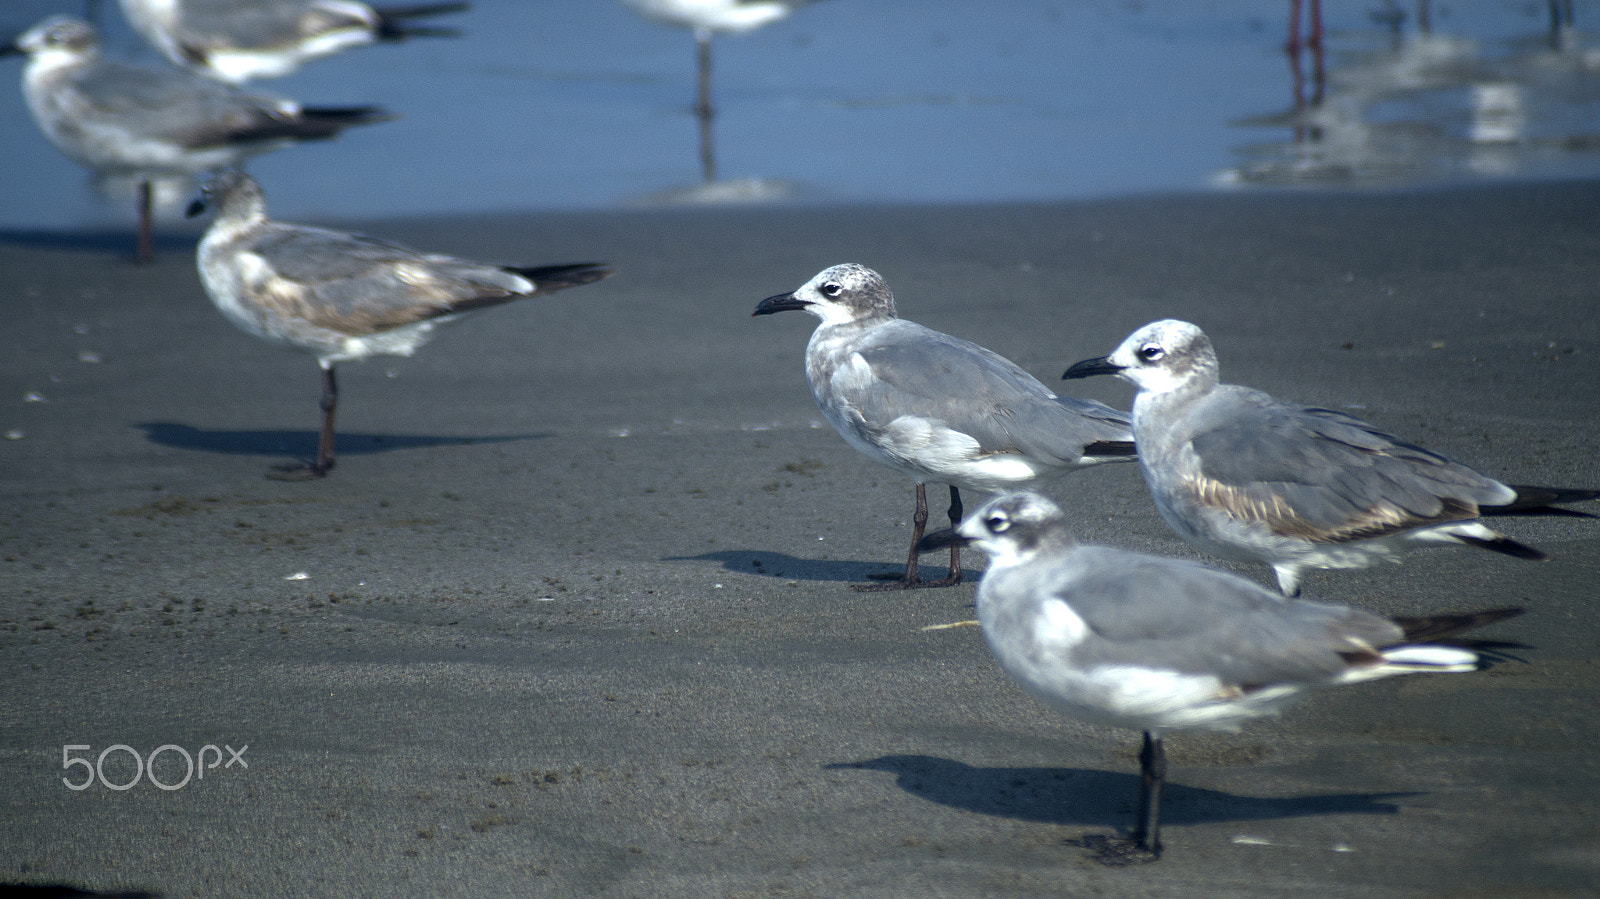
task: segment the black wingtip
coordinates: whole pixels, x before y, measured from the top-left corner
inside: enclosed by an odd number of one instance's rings
[[[464,12],[470,9],[470,3],[452,2],[401,7],[373,8],[379,19],[375,34],[379,40],[393,42],[415,37],[459,37],[461,32],[457,29],[425,26],[413,26],[406,24],[407,20]]]
[[[1097,441],[1086,446],[1083,452],[1083,456],[1098,457],[1133,457],[1137,456],[1136,444],[1132,441]]]
[[[615,275],[617,271],[605,263],[585,263],[524,267],[506,267],[505,270],[526,277],[534,282],[539,293],[547,293],[596,282]]]
[[[1406,643],[1437,642],[1492,623],[1522,615],[1526,610],[1522,607],[1508,607],[1475,612],[1415,617],[1395,617],[1390,619],[1404,631]],[[1490,641],[1483,641],[1487,646]]]
[[[1517,494],[1516,499],[1506,505],[1481,507],[1480,512],[1487,516],[1551,516],[1596,518],[1600,516],[1586,511],[1560,508],[1561,504],[1591,501],[1600,498],[1600,490],[1549,487],[1533,485],[1509,485]]]

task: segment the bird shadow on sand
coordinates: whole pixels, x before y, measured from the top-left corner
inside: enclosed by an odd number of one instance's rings
[[[904,572],[903,564],[888,562],[866,562],[808,559],[775,552],[754,550],[724,550],[692,556],[665,557],[662,562],[685,561],[716,562],[726,571],[799,581],[872,583],[901,578]],[[948,572],[948,557],[942,553],[925,556],[918,566],[922,577],[929,579],[944,578]],[[975,583],[981,571],[963,568],[963,583]]]
[[[208,430],[171,422],[145,422],[137,425],[151,442],[175,448],[222,454],[271,456],[276,455],[304,458],[316,456],[319,433],[313,430]],[[462,437],[380,434],[341,431],[337,436],[337,451],[340,456],[372,454],[405,449],[497,443],[513,441],[544,439],[550,435],[527,434]]]
[[[1122,827],[1131,824],[1140,785],[1138,771],[1121,772],[1068,768],[975,767],[949,759],[919,755],[891,755],[865,761],[830,764],[825,769],[880,771],[895,774],[897,787],[926,800],[965,811],[1048,824]],[[1400,806],[1392,801],[1421,794],[1415,793],[1341,793],[1294,797],[1252,797],[1187,786],[1169,777],[1163,787],[1161,818],[1163,826],[1228,821],[1254,821],[1337,814],[1397,814]]]

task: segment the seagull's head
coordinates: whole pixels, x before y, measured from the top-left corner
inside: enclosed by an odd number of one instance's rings
[[[56,15],[43,21],[19,35],[11,42],[0,49],[0,55],[26,54],[37,59],[57,54],[74,58],[95,52],[98,46],[98,36],[93,27],[81,19],[65,15]]]
[[[1069,548],[1074,542],[1065,524],[1065,516],[1059,506],[1040,494],[1029,492],[1015,492],[998,496],[988,501],[956,527],[929,534],[920,541],[917,548],[920,553],[953,545],[975,545],[989,556],[993,565],[1002,566],[1025,560],[1047,544]]]
[[[1197,382],[1216,384],[1218,365],[1210,340],[1198,326],[1184,321],[1166,319],[1147,324],[1133,333],[1109,356],[1081,361],[1070,367],[1063,375],[1063,379],[1074,379],[1106,374],[1115,374],[1134,384],[1143,392],[1166,393]]]
[[[264,218],[266,213],[264,195],[258,184],[252,177],[240,170],[229,168],[218,173],[202,187],[200,197],[192,202],[185,213],[191,219],[209,210],[216,211],[219,219],[250,220]]]
[[[865,266],[847,263],[825,269],[796,291],[767,298],[756,307],[752,315],[763,315],[792,310],[804,310],[816,316],[826,324],[836,324],[875,318],[894,318],[896,314],[893,296],[882,276]]]

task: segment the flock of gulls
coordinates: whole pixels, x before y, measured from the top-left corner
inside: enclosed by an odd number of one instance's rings
[[[1115,374],[1139,388],[1130,415],[1096,401],[1059,396],[1012,362],[980,346],[900,318],[886,280],[863,265],[830,266],[794,291],[762,300],[753,315],[805,310],[820,320],[805,351],[806,376],[820,411],[850,446],[915,483],[914,529],[903,577],[856,588],[871,591],[947,586],[961,581],[960,547],[974,544],[991,559],[977,591],[978,622],[1001,667],[1031,695],[1074,718],[1143,732],[1139,816],[1126,838],[1093,838],[1101,862],[1123,864],[1158,859],[1160,792],[1166,772],[1162,735],[1191,729],[1234,730],[1316,688],[1409,673],[1476,671],[1512,645],[1460,634],[1522,612],[1516,608],[1392,620],[1356,608],[1296,598],[1306,569],[1365,568],[1429,546],[1465,546],[1538,561],[1546,555],[1488,527],[1484,517],[1508,515],[1598,516],[1563,506],[1600,497],[1598,491],[1510,485],[1339,412],[1282,401],[1258,390],[1220,383],[1217,355],[1200,327],[1172,319],[1144,325],[1107,356],[1071,365],[1064,379]],[[30,56],[22,88],[42,130],[65,154],[90,169],[142,177],[140,257],[149,258],[149,179],[171,174],[211,177],[193,211],[215,212],[196,254],[203,287],[227,320],[251,335],[313,354],[323,371],[322,424],[317,457],[276,475],[293,479],[325,477],[334,464],[335,364],[380,354],[409,355],[444,321],[477,309],[598,281],[613,271],[599,262],[515,268],[426,253],[363,235],[271,221],[260,185],[237,167],[248,157],[388,118],[376,107],[318,108],[237,87],[250,79],[284,74],[312,59],[365,43],[450,32],[413,23],[466,7],[456,2],[380,12],[349,0],[121,0],[128,18],[175,66],[145,69],[102,57],[94,29],[80,19],[57,15],[24,32],[8,49]],[[1137,460],[1159,514],[1181,538],[1206,555],[1271,567],[1280,592],[1199,563],[1076,543],[1059,506],[1031,490],[1069,472]],[[648,17],[693,28],[700,48],[702,116],[709,118],[710,35],[764,26],[799,5],[788,0],[625,0]],[[949,486],[951,528],[927,534],[929,482]],[[921,579],[918,554],[949,548],[948,575]],[[965,516],[961,490],[998,495]]]

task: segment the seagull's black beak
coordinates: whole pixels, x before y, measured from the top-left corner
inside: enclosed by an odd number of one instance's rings
[[[1108,357],[1099,357],[1081,361],[1071,366],[1063,375],[1062,379],[1079,379],[1101,375],[1114,375],[1123,371],[1124,367],[1110,362]]]
[[[917,544],[916,551],[921,554],[953,546],[966,546],[974,542],[969,538],[961,535],[951,528],[945,528],[925,535]]]
[[[762,301],[755,309],[751,315],[756,316],[767,315],[785,311],[800,310],[806,308],[811,303],[797,298],[793,293],[789,293],[770,297]]]
[[[27,52],[21,48],[15,41],[11,41],[4,44],[0,44],[0,57],[19,55],[23,55]]]

